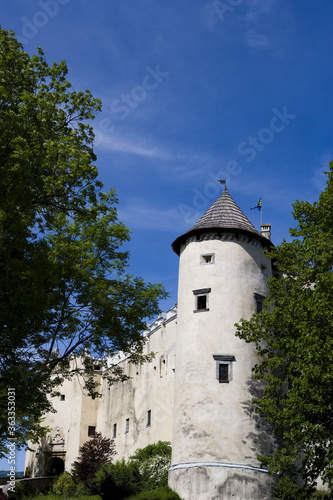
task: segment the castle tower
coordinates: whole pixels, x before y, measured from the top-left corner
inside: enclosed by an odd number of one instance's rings
[[[271,261],[262,253],[272,242],[258,232],[232,199],[226,189],[212,206],[190,230],[176,239],[172,245],[179,258],[178,317],[176,351],[174,428],[172,465],[169,474],[169,485],[185,500],[259,500],[271,498],[272,479],[265,470],[261,468],[257,456],[271,453],[274,442],[267,426],[256,413],[251,402],[261,388],[253,377],[252,367],[260,361],[254,346],[236,337],[234,324],[242,318],[249,319],[253,313],[260,310],[263,299],[267,293],[267,281],[272,275]]]

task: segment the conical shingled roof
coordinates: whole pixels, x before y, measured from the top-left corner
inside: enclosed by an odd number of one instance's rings
[[[214,230],[233,230],[255,236],[267,245],[271,245],[271,242],[259,233],[231,197],[226,187],[224,190],[216,201],[190,230],[180,236],[173,242],[172,247],[176,254],[180,255],[180,245],[192,236],[204,232]]]

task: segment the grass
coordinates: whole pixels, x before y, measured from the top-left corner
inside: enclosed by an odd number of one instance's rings
[[[29,500],[89,500],[102,500],[100,496],[98,495],[86,496],[76,497],[78,496],[68,497],[63,497],[50,492],[44,494],[40,493],[35,496],[29,497]]]
[[[167,487],[156,488],[154,491],[142,492],[136,495],[128,497],[126,500],[181,500],[179,496],[169,488]]]

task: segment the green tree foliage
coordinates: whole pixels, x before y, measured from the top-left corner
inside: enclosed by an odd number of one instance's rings
[[[74,479],[80,482],[85,482],[91,478],[103,465],[110,464],[113,456],[116,455],[114,441],[111,439],[103,437],[100,433],[96,433],[94,437],[87,441],[80,447],[78,460],[73,463],[73,473]]]
[[[101,496],[103,500],[119,500],[127,498],[130,495],[141,491],[140,483],[141,479],[138,466],[134,462],[130,461],[127,462],[123,459],[111,464],[111,463],[103,465],[97,472],[93,478],[86,483],[92,493],[97,493]]]
[[[131,457],[131,459],[135,459],[141,462],[148,460],[157,456],[162,456],[171,459],[172,448],[171,447],[171,443],[166,441],[159,441],[156,443],[148,445],[144,448],[137,449],[135,453]]]
[[[331,490],[333,486],[333,310],[333,164],[331,161],[326,188],[315,203],[300,201],[294,203],[293,215],[298,224],[290,233],[293,238],[291,242],[283,241],[281,245],[271,249],[269,255],[276,264],[280,277],[270,280],[264,310],[247,321],[242,320],[238,326],[237,335],[249,342],[254,342],[264,362],[254,368],[256,376],[267,383],[263,398],[256,401],[264,417],[272,423],[281,445],[273,457],[262,457],[263,463],[269,466],[270,470],[294,478],[299,474],[305,483],[305,487],[314,485],[320,474]]]
[[[168,471],[171,461],[171,448],[170,443],[159,441],[158,443],[149,445],[142,449],[138,449],[134,455],[127,461],[123,459],[114,463],[110,463],[102,466],[88,483],[91,492],[100,494],[104,500],[120,500],[137,493],[144,492],[162,487],[167,487]]]
[[[134,455],[131,458],[138,466],[141,478],[141,490],[147,491],[168,485],[168,473],[171,463],[171,455],[172,449],[169,442],[158,441],[158,443],[149,445],[142,449],[138,449]]]
[[[52,486],[52,492],[59,496],[68,497],[73,496],[76,490],[76,483],[75,483],[73,478],[69,473],[65,472],[58,476]]]
[[[9,436],[7,417],[7,387],[16,390],[16,445],[23,443],[28,438],[37,439],[44,433],[41,418],[52,406],[45,394],[52,394],[63,378],[74,375],[68,360],[75,356],[82,355],[87,387],[91,395],[97,395],[93,374],[93,359],[86,353],[90,350],[95,357],[124,350],[135,362],[142,360],[143,339],[141,333],[145,329],[146,321],[158,312],[158,301],[166,296],[162,285],[147,284],[141,279],[126,274],[129,255],[121,246],[129,240],[129,230],[117,217],[117,198],[114,189],[105,192],[99,179],[93,149],[94,134],[90,123],[102,105],[89,91],[75,91],[66,79],[67,69],[65,61],[49,66],[41,49],[33,56],[25,52],[13,33],[0,28],[0,336],[1,340],[0,359],[0,454]],[[111,381],[123,375],[115,365],[104,372]]]
[[[299,485],[294,481],[291,480],[287,475],[283,475],[277,483],[274,491],[273,500],[306,500],[313,497],[311,494],[313,490],[310,488],[303,487]]]

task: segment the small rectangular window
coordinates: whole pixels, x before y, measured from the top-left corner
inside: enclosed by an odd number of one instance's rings
[[[254,312],[259,313],[263,310],[263,302],[260,300],[256,300],[256,311]]]
[[[235,360],[235,356],[231,355],[212,355],[216,362],[216,376],[217,380],[221,383],[229,383],[233,378],[233,369],[232,365]]]
[[[265,298],[263,295],[256,293],[254,293],[255,305],[255,311],[256,313],[260,313],[263,309],[263,303]]]
[[[207,309],[207,296],[205,295],[200,295],[202,296],[197,296],[197,305],[196,309],[199,310]]]
[[[227,364],[221,364],[223,363],[219,364],[219,382],[228,382],[229,380],[229,365]]]
[[[95,436],[96,431],[96,427],[94,426],[88,426],[88,436],[92,437]]]
[[[203,311],[207,311],[209,310],[208,305],[208,295],[212,289],[208,288],[204,288],[206,289],[193,290],[193,294],[195,295],[195,308],[194,312]]]
[[[151,410],[148,410],[147,415],[147,427],[151,426]]]
[[[117,426],[116,422],[113,426],[113,438],[116,438],[117,434]]]
[[[128,433],[129,431],[129,418],[127,418],[126,421],[125,429],[125,433]]]
[[[215,254],[213,253],[211,254],[202,254],[200,257],[200,263],[203,264],[213,264],[215,259]]]
[[[60,401],[65,401],[65,395],[63,394],[61,395],[60,396]]]

